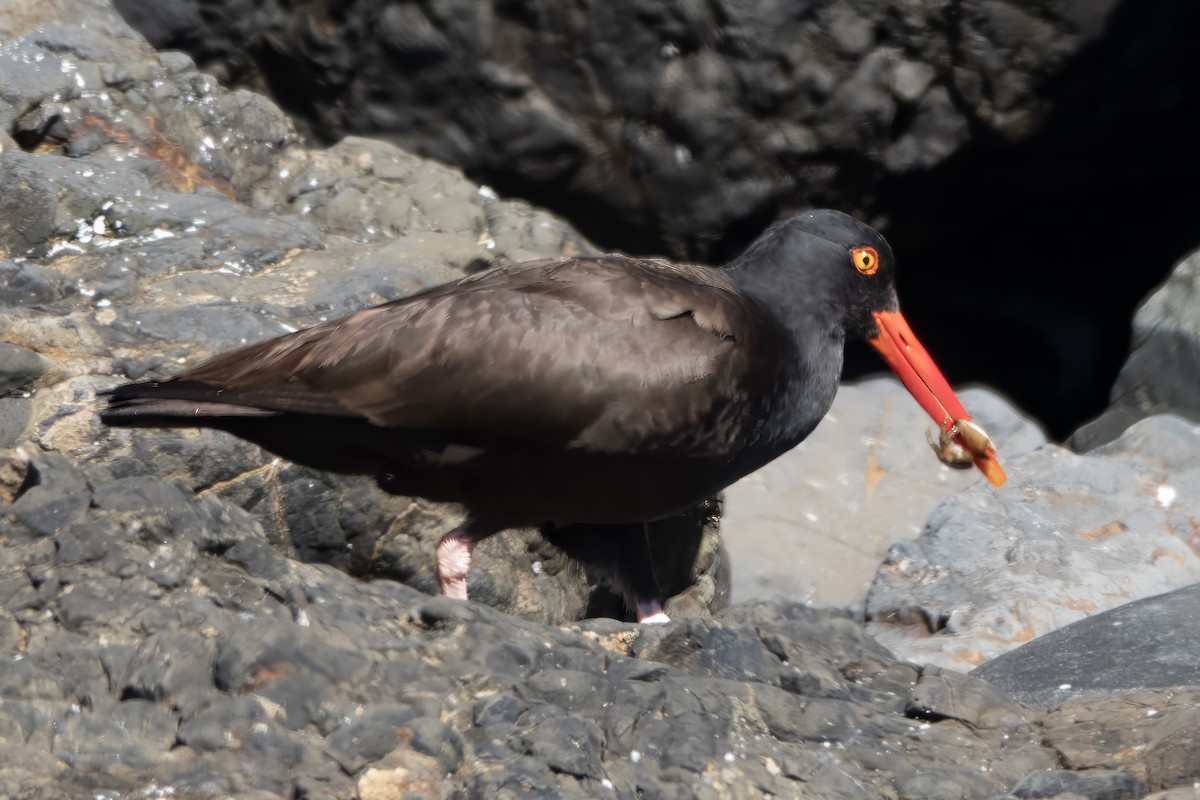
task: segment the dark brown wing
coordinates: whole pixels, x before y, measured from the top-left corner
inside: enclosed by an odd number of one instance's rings
[[[749,373],[754,359],[736,357],[765,337],[756,311],[719,272],[703,267],[612,257],[539,261],[488,272],[218,357],[178,376],[179,387],[205,385],[221,392],[193,398],[267,410],[362,417],[379,426],[437,432],[450,442],[487,444],[512,440],[601,452],[645,452],[668,446],[678,451],[721,449],[744,421],[748,400],[758,388]]]

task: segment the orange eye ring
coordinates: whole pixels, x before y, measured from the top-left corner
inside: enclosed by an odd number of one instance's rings
[[[852,261],[855,267],[861,274],[869,276],[875,274],[879,267],[879,257],[875,248],[868,246],[856,247],[851,250]]]

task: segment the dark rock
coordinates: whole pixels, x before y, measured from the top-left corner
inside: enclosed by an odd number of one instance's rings
[[[29,424],[31,416],[32,402],[26,398],[0,398],[0,448],[6,448],[14,446]]]
[[[1037,798],[1052,798],[1064,795],[1097,800],[1140,800],[1148,794],[1145,785],[1132,776],[1122,772],[1110,770],[1091,770],[1079,773],[1062,770],[1048,770],[1026,776],[1011,790],[1010,795],[1021,800]]]
[[[261,704],[252,698],[218,695],[208,698],[194,710],[183,715],[176,737],[180,743],[197,750],[215,750],[238,747],[248,739],[252,726],[265,722],[266,714]]]
[[[464,743],[460,734],[437,719],[429,717],[419,717],[410,721],[406,727],[412,736],[409,742],[414,751],[436,758],[439,766],[443,773],[452,773],[458,770],[464,757]]]
[[[86,510],[91,501],[89,488],[79,473],[60,456],[48,454],[33,467],[32,486],[24,491],[11,505],[11,511],[22,525],[34,536],[50,536],[63,528]]]
[[[377,706],[329,737],[330,752],[348,773],[358,772],[368,763],[379,759],[397,747],[400,728],[406,726],[416,716],[412,709],[404,706]]]
[[[280,111],[253,94],[221,90],[183,55],[154,53],[103,5],[50,1],[0,10],[0,206],[24,227],[0,227],[0,336],[53,362],[13,399],[26,404],[6,437],[29,443],[0,457],[0,732],[0,796],[139,795],[342,798],[487,796],[717,798],[756,796],[996,797],[1050,769],[1104,778],[1093,790],[1124,786],[1097,771],[1120,770],[1153,791],[1194,783],[1196,697],[1178,686],[1132,696],[1079,698],[1041,717],[978,680],[898,661],[867,634],[856,616],[774,601],[733,607],[710,619],[698,617],[723,603],[718,540],[703,508],[689,524],[708,545],[664,552],[686,585],[674,623],[647,630],[608,620],[553,627],[599,602],[603,569],[579,569],[530,531],[499,537],[480,548],[491,578],[483,594],[532,619],[424,594],[385,576],[427,582],[431,541],[452,523],[448,510],[381,495],[368,482],[330,479],[277,463],[225,436],[184,432],[114,437],[95,422],[95,394],[117,383],[123,370],[154,378],[220,348],[398,296],[498,260],[591,251],[585,240],[548,214],[497,197],[447,169],[380,143],[350,139],[325,151],[301,147]],[[1186,560],[1186,544],[1161,529],[1185,531],[1193,432],[1180,421],[1150,421],[1115,447],[1070,465],[1112,475],[1091,489],[1102,511],[1138,496],[1143,505],[1119,517],[1129,531]],[[910,62],[883,93],[878,48],[861,19],[834,6],[812,9],[833,59],[854,65],[849,78],[807,73],[801,79],[874,123],[889,103],[925,103],[945,82]],[[696,53],[695,94],[678,93],[681,119],[702,119],[705,97],[723,97],[730,76],[704,52],[720,46],[749,54],[765,42],[751,13],[717,22],[732,33],[724,45],[685,36],[709,24],[672,5],[656,17]],[[1057,483],[1014,475],[1022,500],[1004,500],[1009,525],[1077,517],[1107,545],[1123,533],[1087,518],[1059,450],[1015,460],[1045,465]],[[443,5],[388,12],[388,57],[450,62]],[[989,7],[987,19],[1015,31],[1008,47],[1043,39],[1044,23]],[[744,63],[746,82],[764,108],[773,102],[772,73]],[[525,147],[571,147],[575,131],[534,128]],[[995,109],[1017,102],[963,79],[962,92]],[[955,104],[921,117],[953,141]],[[522,76],[499,65],[487,77],[505,92],[522,92]],[[1144,569],[1138,552],[1117,554],[1125,572]],[[508,115],[494,127],[505,138],[523,122]],[[637,143],[651,155],[663,145],[651,131]],[[726,121],[709,118],[710,135],[726,135]],[[952,501],[965,508],[979,502],[969,491]],[[929,603],[925,619],[938,620],[944,607]],[[855,101],[835,88],[852,79]]]
[[[976,728],[990,728],[1012,729],[1029,726],[1038,717],[1018,703],[1011,700],[1002,692],[983,683],[970,680],[960,673],[927,665],[910,695],[907,715],[924,719],[954,719]]]
[[[154,769],[166,761],[169,749],[174,742],[178,723],[177,716],[165,706],[145,700],[132,699],[111,706],[102,714],[76,712],[68,714],[57,727],[53,753],[81,773],[105,769],[117,763],[130,770]]]
[[[636,790],[655,797],[741,797],[749,794],[859,796],[864,792],[902,797],[996,797],[1019,785],[1038,792],[1036,774],[1065,767],[1095,780],[1070,785],[1102,792],[1134,785],[1095,771],[1120,769],[1152,790],[1188,783],[1195,698],[1177,687],[1133,697],[1075,700],[1043,718],[975,678],[898,663],[847,614],[776,603],[734,606],[713,620],[695,619],[639,629],[610,620],[554,629],[477,605],[427,597],[385,579],[365,584],[327,566],[237,558],[237,547],[214,546],[213,521],[223,518],[241,541],[266,541],[263,529],[219,499],[191,499],[174,484],[117,480],[106,468],[41,456],[34,466],[47,492],[62,482],[103,501],[85,506],[78,525],[94,524],[117,559],[78,544],[59,550],[43,544],[77,536],[73,529],[32,537],[17,518],[8,519],[10,548],[2,554],[45,578],[48,606],[71,612],[24,619],[0,596],[16,630],[2,636],[24,643],[21,657],[0,672],[0,728],[43,755],[24,759],[17,786],[49,781],[66,797],[102,770],[110,791],[130,791],[149,782],[199,793],[297,791],[334,798],[400,787],[414,796],[445,797],[452,787],[572,797]],[[178,563],[179,580],[154,584],[126,564],[153,562],[164,543],[194,554]],[[153,537],[130,522],[159,516]],[[1111,741],[1096,730],[1119,732]]]
[[[21,109],[8,119],[18,146],[0,153],[0,257],[0,334],[24,348],[0,351],[0,396],[20,389],[21,397],[0,397],[0,442],[31,441],[45,448],[114,464],[116,476],[133,483],[164,474],[253,510],[269,525],[269,542],[224,535],[219,520],[193,520],[215,536],[209,546],[230,547],[229,559],[267,575],[282,570],[277,552],[330,563],[364,577],[394,577],[432,591],[433,542],[454,525],[453,509],[386,495],[369,480],[328,476],[269,462],[257,448],[223,435],[183,430],[112,435],[97,425],[95,395],[121,381],[117,376],[158,377],[221,350],[392,299],[498,261],[590,252],[591,246],[560,220],[472,183],[457,172],[380,142],[350,139],[324,151],[302,148],[283,113],[257,94],[224,91],[182,54],[155,54],[103,4],[76,15],[60,0],[52,0],[31,17],[0,16],[0,31],[11,27],[0,68],[3,99]],[[532,618],[565,623],[589,613],[627,614],[599,571],[584,572],[531,530],[499,537],[482,548],[473,579],[474,598]],[[706,613],[727,603],[728,563],[722,558],[716,526],[701,512],[675,523],[658,558],[677,613]],[[41,516],[45,530],[68,522],[71,505],[34,495],[18,511]],[[185,546],[167,552],[146,577],[167,588],[180,579],[179,565],[195,555]],[[139,522],[147,538],[184,524],[163,498],[145,497],[156,512]],[[78,531],[66,546],[105,549],[104,539]],[[144,504],[123,486],[96,489],[102,507],[107,493]]]
[[[521,745],[527,753],[546,765],[550,770],[579,778],[591,777],[597,779],[603,775],[600,757],[602,734],[598,727],[589,720],[575,717],[555,717],[539,723],[524,732],[521,737]]]
[[[979,118],[1014,140],[1033,133],[1049,99],[1033,89],[1096,38],[1113,11],[1109,2],[1078,13],[1031,14],[1019,4],[970,3],[947,19],[932,9],[892,5],[870,9],[838,4],[781,12],[768,2],[710,9],[623,0],[597,8],[569,9],[536,0],[489,11],[465,3],[426,8],[353,2],[332,19],[316,4],[249,3],[236,15],[198,15],[192,6],[123,0],[116,5],[158,47],[187,48],[222,76],[276,89],[278,98],[329,141],[354,133],[384,134],[408,147],[535,196],[557,196],[559,206],[635,222],[681,248],[707,244],[714,235],[783,201],[845,192],[863,173],[903,173],[935,166],[963,147]],[[269,50],[254,49],[264,33],[278,44]],[[320,28],[322,46],[313,48],[308,38]]]
[[[158,701],[174,701],[180,694],[205,688],[212,679],[216,653],[215,643],[210,638],[194,632],[152,634],[141,642],[115,687],[122,698],[140,698]]]
[[[8,343],[0,342],[0,397],[11,394],[25,387],[31,382],[45,373],[49,365],[47,360],[34,352]]]
[[[1139,307],[1134,317],[1132,334],[1133,348],[1112,389],[1111,404],[1100,417],[1090,422],[1072,435],[1069,443],[1077,450],[1088,451],[1117,439],[1132,424],[1151,415],[1169,413],[1200,422],[1200,398],[1195,390],[1200,378],[1200,252],[1192,254],[1178,264],[1167,279]]]
[[[1129,603],[1068,625],[996,658],[972,672],[1021,702],[1048,708],[1068,699],[1105,694],[1200,684],[1200,632],[1194,622],[1200,613],[1200,583],[1171,592]]]

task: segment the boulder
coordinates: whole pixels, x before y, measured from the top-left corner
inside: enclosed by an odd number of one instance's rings
[[[1117,441],[1082,456],[1052,444],[1008,463],[1009,484],[999,490],[978,484],[950,498],[936,509],[916,541],[893,544],[868,593],[866,607],[870,631],[886,646],[906,659],[966,670],[1068,624],[1122,604],[1200,582],[1200,553],[1196,545],[1200,490],[1200,427],[1177,417],[1157,415],[1134,425]]]
[[[1133,350],[1122,367],[1112,391],[1111,404],[1100,416],[1082,427],[1071,436],[1068,444],[1080,451],[1087,451],[1111,442],[1136,421],[1155,414],[1173,414],[1200,422],[1200,394],[1195,390],[1200,383],[1200,250],[1180,261],[1164,283],[1153,291],[1137,309],[1132,326]]]

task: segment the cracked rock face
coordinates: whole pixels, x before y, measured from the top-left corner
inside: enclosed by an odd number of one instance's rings
[[[1155,289],[1138,308],[1132,325],[1132,351],[1124,364],[1112,390],[1112,403],[1100,416],[1073,434],[1069,443],[1077,450],[1088,451],[1112,441],[1136,421],[1155,414],[1175,414],[1196,421],[1200,420],[1200,395],[1195,388],[1200,381],[1200,250],[1180,261],[1163,284]]]

